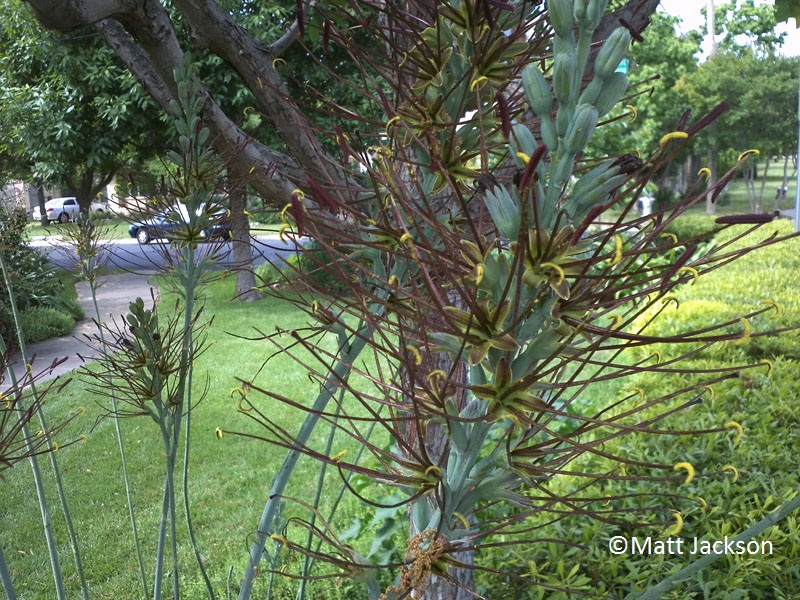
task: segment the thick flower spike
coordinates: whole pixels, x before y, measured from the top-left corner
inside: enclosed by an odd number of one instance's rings
[[[735,466],[731,465],[724,465],[726,466],[722,467],[722,471],[727,471],[732,473],[733,477],[732,481],[735,483],[738,479],[739,474],[738,470]]]
[[[669,510],[675,517],[676,521],[674,525],[668,529],[665,533],[666,536],[674,536],[679,534],[682,530],[684,523],[683,517],[679,511],[675,510]]]
[[[674,465],[673,470],[684,470],[688,473],[684,482],[686,484],[690,483],[695,477],[695,470],[691,463],[687,462],[679,462]]]
[[[662,137],[659,142],[659,147],[663,148],[672,140],[683,140],[688,139],[689,136],[687,132],[681,131],[675,131],[667,134]]]
[[[722,425],[727,429],[735,429],[737,432],[736,436],[733,439],[733,443],[736,444],[740,441],[743,435],[743,426],[737,422],[731,420],[726,422]]]

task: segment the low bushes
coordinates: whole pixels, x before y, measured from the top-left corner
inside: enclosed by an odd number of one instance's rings
[[[652,426],[674,435],[632,435],[604,444],[604,452],[662,468],[617,469],[618,481],[609,481],[596,493],[599,499],[616,496],[613,508],[629,510],[627,522],[615,522],[529,519],[527,525],[536,528],[530,537],[562,540],[573,545],[535,542],[515,550],[499,549],[480,559],[483,565],[500,568],[512,565],[534,574],[542,573],[542,584],[613,598],[624,598],[629,592],[641,592],[700,557],[690,554],[695,538],[714,542],[740,533],[798,494],[800,424],[798,417],[800,336],[794,330],[779,336],[759,337],[759,329],[796,326],[800,312],[800,293],[794,283],[800,246],[798,239],[753,252],[733,266],[701,275],[695,285],[685,285],[645,332],[674,335],[728,320],[734,340],[716,343],[696,353],[685,367],[707,370],[706,382],[716,378],[718,370],[746,362],[754,365],[734,378],[711,384],[699,398],[678,394],[673,401],[674,407],[695,401],[693,405]],[[665,598],[793,598],[800,587],[800,524],[794,514],[755,539],[771,542],[771,553],[724,556],[677,587]],[[640,392],[642,402],[689,386],[689,375],[661,371],[637,374],[619,396]],[[488,573],[481,575],[479,591],[491,597],[548,598],[570,597],[565,592],[523,587]],[[654,540],[683,539],[683,553],[612,554],[608,545],[613,536]],[[669,344],[659,348],[662,363],[700,345]],[[709,220],[679,224],[681,240],[698,236]],[[782,234],[790,233],[789,223],[776,223],[750,235],[763,238],[777,230]],[[690,462],[697,475],[686,483],[686,470],[673,471],[673,465]],[[762,308],[770,309],[744,323],[738,316]],[[605,472],[613,466],[595,458],[595,472]],[[629,475],[654,477],[643,483],[624,478]],[[629,351],[630,361],[646,358]],[[602,512],[603,499],[590,509]],[[690,430],[707,430],[706,434],[686,434]],[[744,429],[740,440],[734,422]],[[551,485],[570,484],[567,478]]]

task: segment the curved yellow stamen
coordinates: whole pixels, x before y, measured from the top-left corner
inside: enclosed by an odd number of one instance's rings
[[[235,387],[230,391],[229,396],[229,397],[233,397],[237,392],[239,395],[240,400],[246,398],[246,394],[243,388],[239,387]]]
[[[413,355],[414,359],[414,363],[418,366],[422,364],[422,357],[420,352],[415,346],[411,345],[406,345],[406,349],[409,353]]]
[[[738,162],[740,162],[745,159],[751,156],[758,156],[760,153],[760,151],[756,149],[750,149],[743,152],[738,156],[737,161]]]
[[[242,413],[248,413],[254,409],[251,404],[243,397],[237,401],[237,410]],[[248,404],[245,407],[245,401]]]
[[[715,397],[715,392],[712,386],[703,386],[703,389],[707,391],[709,394],[709,399],[707,400],[712,401]]]
[[[464,527],[464,529],[470,529],[470,527],[469,523],[466,519],[461,513],[454,511],[453,514],[456,518],[458,518]]]
[[[666,233],[662,233],[659,237],[663,239],[667,238],[671,239],[674,244],[678,244],[678,239],[676,235],[674,233],[668,232],[664,232]]]
[[[289,547],[288,546],[288,542],[287,538],[279,534],[272,534],[271,533],[270,538],[280,543],[283,548]]]
[[[245,116],[249,116],[251,113],[255,112],[255,110],[252,106],[248,106],[244,108],[243,113]]]
[[[659,147],[663,148],[672,140],[684,140],[688,138],[688,133],[681,131],[675,131],[667,134],[662,137],[659,142]]]
[[[679,268],[676,273],[687,272],[692,273],[693,279],[690,285],[694,285],[697,281],[699,277],[699,272],[695,268],[688,266],[684,266]]]
[[[608,327],[611,329],[617,329],[621,326],[622,322],[622,318],[621,316],[617,314],[613,314],[606,317],[614,322]]]
[[[684,520],[680,512],[676,510],[669,510],[676,517],[676,522],[673,526],[666,530],[665,535],[668,536],[673,536],[678,535],[681,531],[684,524]]]
[[[86,434],[82,434],[78,437],[85,443],[88,442],[88,437]]]
[[[426,468],[424,473],[427,477],[431,475],[437,479],[440,479],[442,475],[442,469],[436,465],[432,465]]]
[[[385,127],[385,131],[387,135],[389,134],[389,130],[394,122],[399,120],[401,119],[400,115],[395,115],[395,116],[388,120]]]
[[[317,300],[313,300],[311,304],[312,313],[316,313],[319,311],[319,307],[320,307],[319,303]]]
[[[339,463],[343,457],[344,458],[348,453],[348,450],[344,450],[331,457],[331,460],[334,462]]]
[[[282,209],[280,213],[280,218],[283,223],[287,223],[287,214],[290,209],[291,209],[292,205],[291,203],[287,203]]]
[[[638,109],[633,105],[629,104],[625,107],[631,112],[631,116],[629,118],[628,122],[631,123],[635,122],[638,116]]]
[[[527,154],[521,151],[520,151],[516,153],[516,157],[520,159],[523,163],[527,165],[530,160],[530,156]]]
[[[554,285],[560,285],[565,279],[565,273],[563,269],[558,265],[554,263],[548,262],[540,263],[540,267],[542,270],[549,269],[555,270],[558,275],[558,278]]]
[[[406,232],[399,239],[400,244],[406,244],[412,247],[413,247],[414,244],[413,237],[410,233]]]
[[[782,306],[773,300],[765,300],[761,303],[772,307],[775,311],[775,316],[780,317],[783,311]]]
[[[740,441],[743,435],[743,426],[737,422],[733,421],[726,421],[723,426],[727,429],[736,429],[737,433],[732,441],[735,445]]]
[[[275,69],[279,63],[287,64],[286,63],[286,61],[284,59],[280,58],[275,58],[272,62],[272,68]]]
[[[389,277],[388,281],[388,285],[392,287],[396,287],[400,285],[400,281],[398,276],[393,274]]]
[[[290,225],[285,223],[279,229],[279,238],[282,242],[286,242],[285,234],[288,232],[291,233],[291,227]]]
[[[475,284],[478,285],[481,283],[485,272],[484,265],[480,264],[478,264],[475,268],[476,271]]]
[[[485,76],[482,75],[477,78],[472,80],[471,84],[470,85],[470,91],[474,91],[480,84],[484,82],[488,82],[490,80]]]
[[[680,307],[680,303],[676,297],[672,295],[669,295],[662,298],[662,305],[665,305],[670,302],[674,302],[676,310]]]
[[[219,439],[221,440],[223,437],[223,431],[221,428],[217,427],[216,429],[215,427],[215,436]]]
[[[53,451],[55,452],[59,451],[60,447],[58,443],[54,441],[53,444]]]
[[[735,466],[731,465],[724,465],[726,466],[722,467],[722,471],[727,471],[732,473],[733,477],[732,481],[735,483],[738,479],[739,474],[738,470]]]
[[[623,246],[623,241],[621,235],[615,235],[614,238],[615,246],[614,255],[610,263],[611,267],[621,262],[622,258]]]
[[[695,470],[691,463],[687,462],[679,462],[674,465],[673,470],[684,470],[688,473],[684,482],[686,484],[691,482],[695,476]]]
[[[743,330],[742,336],[738,339],[732,342],[732,344],[738,346],[743,344],[750,339],[751,331],[751,327],[748,320],[743,317],[739,319],[744,329]]]
[[[708,506],[707,502],[701,497],[698,497],[700,496],[692,498],[696,501],[697,501],[704,513],[707,510]]]
[[[659,351],[655,351],[651,354],[651,358],[654,358],[656,364],[659,364],[661,361],[661,354]]]
[[[438,369],[432,371],[427,375],[427,379],[429,383],[433,383],[434,379],[439,380],[447,380],[447,375],[445,371]]]
[[[705,181],[709,181],[711,177],[711,170],[707,167],[703,167],[697,172],[698,177],[704,177]]]
[[[641,388],[635,387],[630,389],[630,391],[635,393],[639,396],[639,400],[640,402],[644,400],[645,394],[644,390]]]
[[[773,362],[768,359],[763,359],[757,364],[762,364],[767,366],[768,368],[767,376],[769,376],[771,373],[773,369]]]

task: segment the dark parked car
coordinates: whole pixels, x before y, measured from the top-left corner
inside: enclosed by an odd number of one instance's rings
[[[129,228],[130,237],[136,238],[139,244],[147,244],[154,239],[170,239],[178,232],[186,227],[188,220],[188,214],[185,205],[176,205],[149,218],[132,223]],[[207,240],[229,240],[231,236],[230,224],[227,210],[221,207],[211,216],[209,225],[203,229],[201,236]],[[200,216],[205,209],[202,204],[197,212]]]

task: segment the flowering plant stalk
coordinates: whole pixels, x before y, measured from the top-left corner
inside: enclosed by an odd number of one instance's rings
[[[251,553],[239,599],[247,599],[266,540],[274,540],[273,564],[278,553],[298,553],[329,566],[322,574],[296,573],[299,578],[351,577],[364,582],[370,598],[465,598],[473,595],[474,553],[500,546],[534,546],[541,542],[525,524],[528,517],[588,516],[615,524],[624,520],[596,484],[605,481],[650,480],[677,484],[692,467],[637,460],[605,450],[607,442],[633,432],[668,434],[659,422],[697,405],[715,384],[765,364],[743,364],[706,372],[692,370],[685,360],[714,344],[735,343],[774,332],[752,330],[751,318],[773,311],[771,304],[729,322],[660,338],[645,328],[671,300],[670,292],[747,253],[725,243],[700,254],[695,240],[676,240],[664,228],[706,195],[699,180],[683,201],[642,218],[634,214],[635,201],[648,180],[725,107],[690,123],[688,112],[649,157],[588,158],[594,131],[621,100],[635,101],[625,75],[615,71],[637,33],[620,26],[592,53],[592,37],[606,8],[605,0],[547,2],[549,21],[526,3],[452,1],[431,10],[414,3],[405,9],[370,3],[325,16],[324,35],[350,52],[384,112],[381,123],[364,117],[357,132],[331,131],[345,168],[352,168],[352,189],[310,179],[287,200],[283,231],[313,237],[323,252],[303,249],[312,271],[289,271],[290,293],[280,286],[269,289],[304,310],[312,324],[307,332],[281,331],[264,337],[297,360],[322,390],[313,404],[244,381],[239,411],[264,427],[262,435],[246,434],[288,450],[287,460],[274,481]],[[403,559],[388,565],[373,564],[338,537],[326,522],[276,518],[291,470],[301,454],[337,471],[350,493],[366,505],[383,508],[405,507],[409,532]],[[697,372],[700,381],[657,399],[635,389],[610,398],[596,397],[597,384],[644,373]],[[308,415],[299,435],[284,430],[275,417],[275,402]],[[319,422],[335,429],[343,450],[322,451],[311,442],[311,431]],[[368,24],[376,32],[371,44],[361,47],[348,32]],[[664,342],[688,348],[669,360],[648,349]],[[314,278],[314,270],[336,280],[348,292],[334,295]],[[729,424],[709,430],[680,429],[671,435],[727,435]],[[394,582],[379,593],[378,578],[388,568],[396,570]],[[759,216],[744,216],[738,222],[752,225],[744,235],[766,222]],[[348,482],[354,473],[374,483],[358,490]],[[346,447],[364,448],[366,457],[351,459]],[[390,504],[383,501],[387,487],[403,500]],[[716,194],[734,174],[732,170],[717,183]],[[656,259],[665,252],[675,253],[674,263]],[[307,542],[309,534],[323,544],[319,551]],[[722,219],[718,231],[736,224]],[[772,235],[759,246],[781,241]]]

